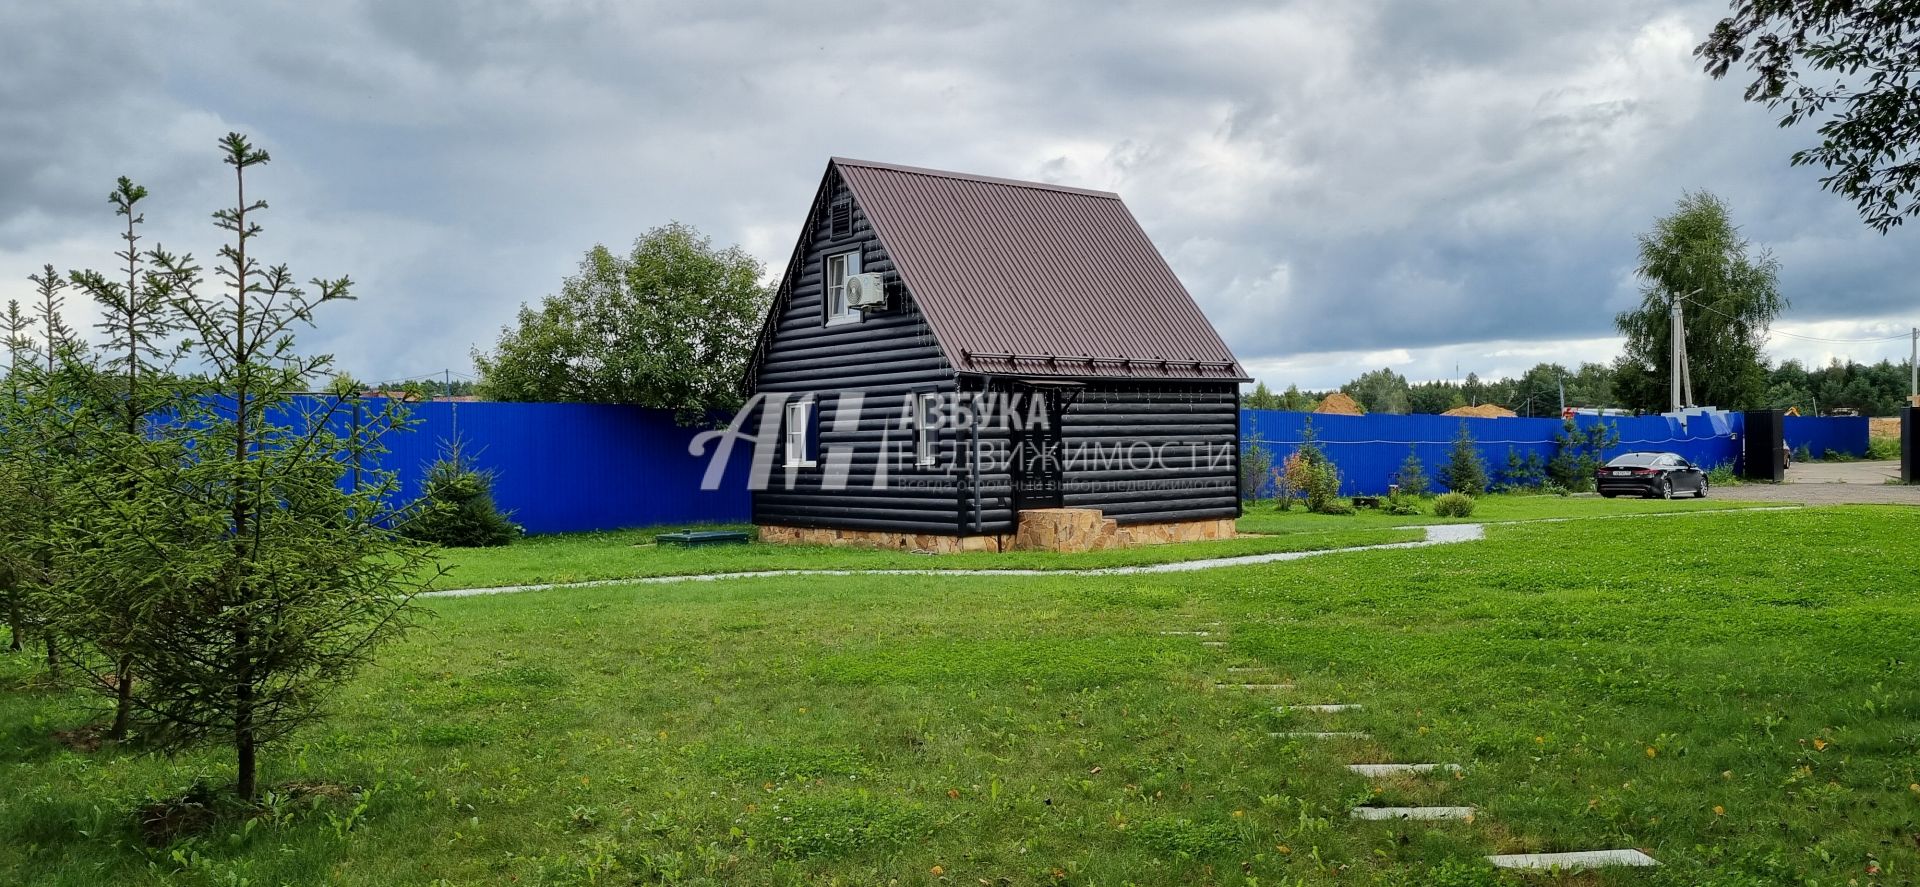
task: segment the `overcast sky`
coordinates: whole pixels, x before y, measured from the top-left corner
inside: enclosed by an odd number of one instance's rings
[[[104,198],[118,174],[150,186],[149,241],[209,257],[219,242],[206,214],[228,201],[231,180],[214,147],[220,134],[243,130],[275,157],[249,188],[274,203],[261,249],[301,277],[352,275],[361,301],[326,312],[301,342],[368,381],[471,369],[470,349],[490,344],[519,304],[552,292],[594,242],[622,248],[648,227],[676,218],[758,255],[774,274],[787,257],[828,156],[841,155],[1119,191],[1245,364],[1269,384],[1325,388],[1384,365],[1417,379],[1518,373],[1537,361],[1609,360],[1617,351],[1610,318],[1637,300],[1633,239],[1690,188],[1721,194],[1750,238],[1780,258],[1791,306],[1779,330],[1835,340],[1902,334],[1920,318],[1920,226],[1878,235],[1787,157],[1814,133],[1778,130],[1769,111],[1739,101],[1743,83],[1710,81],[1689,55],[1725,4],[1642,0],[1129,4],[1097,0],[1049,3],[787,4],[409,0],[389,3],[10,3],[0,19],[0,298],[26,298],[32,270],[109,266],[116,223]],[[1772,355],[1807,360],[1905,358],[1906,342],[1848,345],[1776,337]]]

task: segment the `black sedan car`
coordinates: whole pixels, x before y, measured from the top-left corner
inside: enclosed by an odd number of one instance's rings
[[[1699,499],[1708,495],[1709,482],[1705,471],[1674,453],[1637,452],[1620,455],[1596,470],[1596,486],[1602,496],[1609,498],[1625,494],[1653,498],[1672,498],[1676,492],[1689,492]]]

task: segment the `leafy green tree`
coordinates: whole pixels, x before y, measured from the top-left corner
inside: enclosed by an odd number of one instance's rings
[[[1450,451],[1448,463],[1439,469],[1440,480],[1450,491],[1478,497],[1485,492],[1487,484],[1487,470],[1484,460],[1479,454],[1476,442],[1466,421],[1462,419]]]
[[[1409,409],[1412,413],[1437,415],[1453,408],[1467,405],[1460,386],[1451,382],[1435,381],[1412,385],[1409,390]]]
[[[1317,399],[1311,395],[1303,392],[1295,385],[1290,384],[1287,389],[1281,396],[1281,410],[1296,412],[1304,412],[1311,411]]]
[[[1615,368],[1616,384],[1623,399],[1634,408],[1657,412],[1667,410],[1671,331],[1670,306],[1677,301],[1681,306],[1696,403],[1731,409],[1749,409],[1762,403],[1766,392],[1766,372],[1762,351],[1771,322],[1788,304],[1778,287],[1779,264],[1763,251],[1756,253],[1731,220],[1726,204],[1709,193],[1685,194],[1672,214],[1659,219],[1653,231],[1639,236],[1639,275],[1643,281],[1641,306],[1616,316],[1616,326],[1626,338],[1625,353]]]
[[[475,352],[484,396],[503,401],[558,401],[623,403],[674,410],[683,423],[696,423],[712,410],[735,407],[740,401],[740,386],[763,320],[769,294],[759,283],[763,267],[738,246],[717,251],[695,228],[675,222],[652,230],[637,239],[627,256],[617,256],[601,245],[588,251],[576,274],[565,279],[559,294],[545,298],[538,307],[522,306],[515,325],[504,329],[492,353]]]
[[[1361,403],[1368,413],[1407,414],[1410,408],[1409,389],[1407,379],[1387,367],[1380,370],[1367,372],[1341,389]]]
[[[1781,128],[1819,120],[1820,144],[1794,152],[1792,165],[1817,165],[1828,171],[1821,181],[1824,189],[1852,200],[1865,223],[1884,233],[1920,211],[1920,100],[1920,3],[1915,0],[1733,0],[1733,15],[1721,20],[1695,52],[1710,76],[1723,79],[1734,65],[1744,63],[1754,78],[1744,92],[1745,99],[1782,112]]]
[[[1282,409],[1282,401],[1280,397],[1270,390],[1264,382],[1256,383],[1254,390],[1243,397],[1242,406],[1247,409],[1264,410],[1277,410]]]
[[[162,540],[170,570],[145,587],[142,622],[151,632],[132,647],[133,705],[151,722],[147,737],[167,749],[213,741],[230,743],[237,760],[236,794],[249,802],[258,796],[259,749],[318,717],[325,691],[350,677],[384,643],[400,635],[415,619],[412,597],[431,574],[432,554],[385,529],[396,514],[383,504],[398,488],[392,473],[362,470],[350,481],[347,467],[380,450],[380,436],[406,421],[395,404],[363,423],[337,422],[338,398],[297,399],[305,379],[326,376],[331,358],[299,355],[292,335],[320,306],[349,297],[349,279],[315,280],[304,290],[284,265],[264,266],[254,250],[266,204],[247,195],[246,172],[270,159],[236,132],[221,140],[224,162],[232,168],[235,204],[214,214],[216,225],[233,239],[219,250],[214,294],[190,259],[154,255],[154,266],[172,282],[171,306],[206,372],[174,402],[177,414],[158,431],[176,440],[187,458],[155,468],[146,488],[171,494],[142,497],[111,533]],[[111,538],[103,543],[109,551],[134,550],[138,538]],[[128,578],[139,578],[145,557],[125,562]]]

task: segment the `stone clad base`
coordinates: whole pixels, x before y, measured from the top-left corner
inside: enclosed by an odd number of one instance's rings
[[[1092,508],[1025,509],[1019,513],[1017,533],[1004,535],[954,535],[762,525],[758,529],[761,542],[782,544],[834,545],[920,551],[942,554],[966,551],[1041,550],[1063,552],[1079,552],[1153,544],[1231,539],[1236,535],[1235,520],[1228,518],[1206,520],[1120,525]]]

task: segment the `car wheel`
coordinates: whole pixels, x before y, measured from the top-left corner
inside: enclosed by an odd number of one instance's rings
[[[1662,479],[1658,492],[1658,498],[1668,500],[1673,499],[1673,489],[1671,477]]]
[[[1708,496],[1709,484],[1709,479],[1702,475],[1696,494],[1696,498],[1704,499]]]

